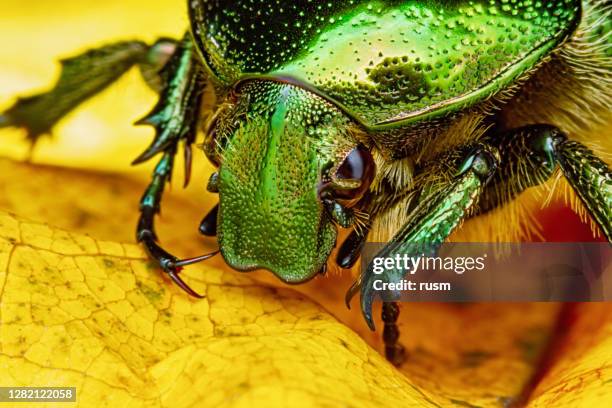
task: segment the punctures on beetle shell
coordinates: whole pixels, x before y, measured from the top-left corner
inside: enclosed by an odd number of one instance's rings
[[[216,0],[195,0],[190,3],[190,12],[195,40],[213,77],[219,82],[230,85],[246,77],[268,77],[295,82],[315,90],[344,108],[346,112],[367,127],[401,126],[451,113],[475,104],[506,87],[537,64],[542,58],[567,38],[575,28],[580,16],[580,2],[556,1],[529,3],[499,1],[386,1],[314,2],[302,0],[289,3],[279,1],[240,1],[229,4]]]

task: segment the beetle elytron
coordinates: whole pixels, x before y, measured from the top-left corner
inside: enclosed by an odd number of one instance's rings
[[[161,39],[151,45],[134,40],[105,46],[64,61],[61,78],[51,91],[19,100],[0,117],[0,126],[24,127],[32,144],[74,107],[104,89],[134,65],[139,66],[148,84],[160,93],[159,103],[140,123],[156,127],[156,139],[134,163],[161,156],[141,203],[137,237],[166,273],[189,294],[199,296],[179,277],[180,267],[207,257],[179,260],[159,246],[154,231],[154,219],[181,143],[188,171],[191,165],[191,148],[200,127],[205,127],[204,153],[219,168],[209,180],[208,190],[219,193],[220,203],[201,221],[200,232],[218,237],[219,250],[228,264],[239,271],[267,268],[285,282],[300,283],[323,271],[336,242],[337,226],[353,229],[339,249],[336,261],[343,269],[353,267],[366,240],[392,236],[386,257],[406,243],[440,244],[466,219],[506,204],[525,189],[544,183],[560,170],[602,232],[612,240],[612,183],[610,167],[576,139],[609,116],[612,97],[610,34],[612,7],[605,1],[414,0],[344,1],[248,1],[189,0],[190,30],[182,39]],[[398,341],[397,304],[383,304],[384,337],[387,358],[398,365],[404,351]],[[360,289],[362,312],[373,329],[371,276],[365,271],[348,295]],[[214,112],[204,112],[202,101],[206,88],[217,97]]]

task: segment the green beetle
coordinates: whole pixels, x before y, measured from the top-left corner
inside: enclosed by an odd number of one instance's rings
[[[133,40],[105,46],[64,61],[62,74],[54,90],[19,100],[0,117],[0,126],[25,127],[32,144],[74,107],[104,89],[134,65],[139,66],[147,83],[161,94],[155,109],[138,123],[156,127],[156,138],[135,164],[162,155],[141,202],[137,238],[166,273],[189,294],[199,296],[178,275],[182,267],[215,254],[180,261],[159,246],[154,230],[154,220],[179,147],[183,143],[187,171],[191,165],[191,147],[200,128],[204,127],[203,151],[218,168],[208,183],[208,190],[219,193],[220,202],[199,225],[201,234],[217,236],[221,254],[230,266],[243,272],[264,267],[289,284],[304,282],[325,271],[340,227],[353,230],[339,247],[336,262],[341,268],[353,268],[366,240],[391,239],[383,254],[388,257],[415,244],[440,245],[464,220],[504,205],[525,189],[547,182],[559,168],[607,239],[612,240],[612,174],[609,167],[584,146],[565,135],[580,137],[584,129],[602,122],[612,105],[610,34],[612,8],[606,2],[559,0],[552,1],[466,0],[447,1],[359,0],[329,2],[306,0],[289,2],[189,0],[190,30],[181,40],[162,39],[150,45]],[[396,322],[399,311],[395,303],[383,303],[384,338],[387,358],[398,365],[403,359]],[[362,312],[373,330],[371,272],[367,267],[346,297],[360,290]],[[207,88],[216,98],[215,112],[204,112],[202,102]]]

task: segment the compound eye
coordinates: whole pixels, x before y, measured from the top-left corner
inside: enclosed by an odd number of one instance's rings
[[[334,190],[334,197],[341,200],[356,200],[362,197],[369,187],[373,179],[375,170],[375,164],[372,155],[365,147],[360,145],[350,152],[335,172],[336,186]]]

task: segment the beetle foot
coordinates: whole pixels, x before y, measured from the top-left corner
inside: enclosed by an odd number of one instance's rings
[[[51,128],[40,129],[34,122],[15,116],[15,112],[19,113],[20,104],[19,100],[14,106],[4,113],[0,113],[0,128],[11,127],[20,128],[25,130],[26,138],[30,145],[30,152],[40,137],[45,134],[51,134]]]
[[[405,348],[400,343],[392,347],[385,347],[385,356],[388,361],[395,366],[398,367],[402,365],[405,362],[406,358]]]
[[[339,250],[336,258],[336,262],[341,268],[346,269],[352,268],[360,257],[367,238],[368,232],[367,227],[365,231],[359,232],[357,230],[353,230],[345,241],[344,241]]]
[[[216,253],[206,255],[206,258],[202,257],[180,260],[166,251],[157,244],[154,234],[149,230],[144,230],[139,233],[138,238],[143,244],[148,254],[162,269],[172,280],[176,284],[187,293],[191,296],[200,299],[206,297],[194,291],[179,275],[184,266],[196,262],[195,259],[203,260],[215,255]]]
[[[217,222],[219,206],[218,203],[203,219],[200,224],[199,229],[200,234],[207,236],[217,236]]]
[[[163,258],[159,260],[160,265],[164,271],[168,274],[173,281],[186,292],[192,296],[200,299],[205,297],[204,295],[200,295],[192,289],[180,278],[179,274],[185,266],[197,263],[208,259],[218,254],[221,251],[217,250],[210,253],[202,255],[197,257],[180,260],[174,257],[170,258]]]
[[[187,293],[191,296],[200,299],[204,298],[206,296],[200,294],[196,292],[187,284],[182,279],[179,274],[183,268],[181,267],[177,267],[170,269],[163,269],[173,281],[176,284]]]
[[[382,319],[384,323],[383,338],[385,346],[385,355],[387,360],[396,366],[400,366],[405,361],[405,349],[402,345],[398,343],[400,332],[397,324],[397,320],[399,316],[399,305],[395,302],[384,302],[382,310]]]

